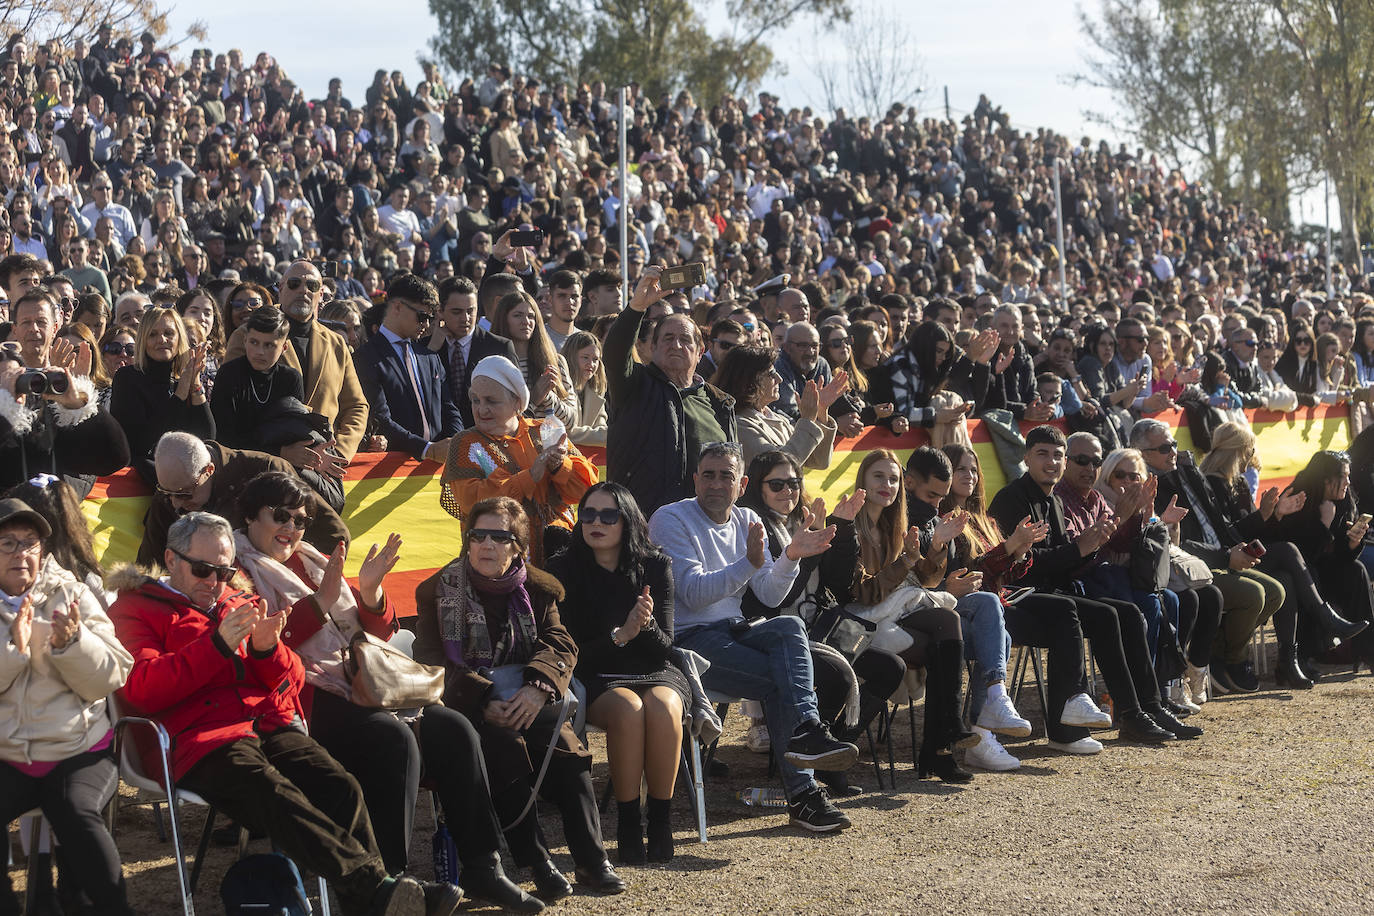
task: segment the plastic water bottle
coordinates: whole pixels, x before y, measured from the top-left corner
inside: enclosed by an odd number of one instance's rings
[[[566,428],[561,420],[550,410],[545,415],[540,425],[541,447],[547,450],[559,442],[566,434]]]
[[[769,788],[752,787],[740,791],[737,795],[738,800],[747,806],[754,807],[785,808],[788,803],[785,794],[781,789],[769,787]]]

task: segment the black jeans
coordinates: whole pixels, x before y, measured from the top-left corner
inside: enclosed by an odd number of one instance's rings
[[[261,737],[240,739],[206,754],[178,783],[194,792],[239,824],[265,832],[288,857],[304,868],[324,877],[335,889],[345,914],[364,913],[387,875],[358,782],[311,737],[288,727]]]
[[[127,902],[119,855],[101,814],[115,793],[118,783],[117,768],[111,750],[102,751],[82,753],[63,761],[43,777],[28,776],[4,762],[0,762],[0,823],[6,824],[35,807],[42,810],[64,852],[63,862],[64,878],[72,880],[90,901],[95,911],[102,914],[132,914]],[[4,890],[17,913],[18,907],[5,875]]]
[[[1308,639],[1319,639],[1324,635],[1319,627],[1313,622],[1315,613],[1324,601],[1304,558],[1295,545],[1287,541],[1272,541],[1266,543],[1267,552],[1258,565],[1258,569],[1276,579],[1285,587],[1285,601],[1271,619],[1277,641],[1282,649],[1293,650],[1297,642],[1300,619],[1307,621]]]
[[[426,707],[418,723],[419,745],[427,778],[433,783],[451,830],[460,862],[467,864],[481,864],[500,851],[500,831],[483,764],[480,739],[473,725],[461,712],[437,704]]]
[[[1004,608],[1004,624],[1014,643],[1024,646],[1048,649],[1047,694],[1049,708],[1044,711],[1048,738],[1056,742],[1071,743],[1090,734],[1087,728],[1062,725],[1059,720],[1065,705],[1070,698],[1083,690],[1084,672],[1083,634],[1076,607],[1072,600],[1060,595],[1036,593],[1027,596],[1016,604]]]
[[[1210,662],[1211,650],[1220,627],[1223,605],[1223,595],[1214,585],[1206,585],[1177,591],[1180,604],[1179,640],[1188,662],[1197,668],[1207,667]]]
[[[1143,708],[1149,709],[1158,707],[1160,698],[1146,636],[1146,620],[1138,607],[1130,602],[1109,598],[1092,599],[1070,596],[1076,607],[1083,634],[1090,641],[1091,649],[1118,714],[1130,713]]]

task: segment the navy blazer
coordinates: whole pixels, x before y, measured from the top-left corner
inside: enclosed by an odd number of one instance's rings
[[[424,428],[409,377],[400,351],[379,332],[371,336],[358,350],[354,358],[359,381],[370,403],[377,432],[387,437],[389,449],[405,451],[418,459],[422,458],[429,441],[441,440],[455,435],[463,429],[461,415],[453,401],[446,364],[439,354],[429,352],[422,343],[412,348],[432,439],[426,440],[423,433]]]
[[[477,326],[473,332],[465,365],[464,396],[456,406],[460,413],[464,429],[474,426],[470,399],[466,394],[471,390],[472,373],[477,363],[483,358],[493,355],[504,356],[518,367],[518,360],[513,344],[509,339]],[[436,355],[442,360],[446,370],[450,365],[450,348],[456,344],[450,340],[446,340]],[[453,387],[451,381],[448,387],[448,396],[453,399]]]

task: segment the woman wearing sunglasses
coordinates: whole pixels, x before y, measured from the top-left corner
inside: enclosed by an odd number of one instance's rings
[[[681,750],[683,711],[692,702],[688,680],[669,660],[673,636],[673,585],[670,561],[649,539],[647,522],[630,492],[617,482],[595,483],[582,497],[570,545],[547,563],[547,569],[565,588],[562,617],[579,648],[575,674],[587,688],[587,721],[605,730],[612,782],[618,805],[618,858],[622,864],[642,864],[647,857],[640,808],[640,781],[648,782],[648,862],[667,862],[674,856],[670,809]]]
[[[566,592],[558,580],[529,563],[530,527],[523,507],[510,497],[498,496],[478,501],[463,518],[463,553],[417,587],[417,661],[446,667],[445,705],[464,714],[480,732],[494,803],[517,867],[531,867],[537,895],[548,903],[571,894],[571,886],[553,862],[539,826],[532,781],[552,739],[557,718],[538,713],[570,690],[579,648],[559,616]],[[578,882],[603,893],[620,893],[626,886],[606,860],[590,772],[591,754],[565,720],[538,794],[559,808]],[[506,700],[492,697],[493,682],[483,670],[508,666],[521,666],[523,686]]]
[[[105,380],[103,385],[96,381],[97,395],[100,406],[108,409],[112,388],[112,379],[119,370],[133,363],[136,352],[136,333],[128,327],[117,325],[110,325],[100,339],[98,350],[104,371]]]
[[[869,647],[849,663],[837,652],[816,648],[813,642],[813,677],[820,717],[839,740],[853,742],[885,707],[888,699],[900,686],[907,666],[894,652]],[[764,605],[750,589],[742,602],[745,616],[789,614],[802,617],[811,629],[823,612],[836,606],[835,592],[849,588],[859,550],[853,521],[864,499],[861,491],[840,502],[827,520],[822,499],[812,505],[815,527],[836,526],[836,535],[828,551],[801,560],[801,568],[790,592],[776,608]],[[803,523],[807,503],[802,470],[794,455],[774,449],[757,455],[748,467],[748,483],[738,505],[756,511],[764,525],[769,553],[775,560],[782,555]],[[862,790],[851,786],[842,771],[817,771],[816,776],[834,795],[856,795]],[[856,677],[863,679],[858,688],[859,708],[848,711],[845,706]],[[857,721],[849,722],[846,712],[857,714]]]
[[[1294,318],[1289,323],[1289,341],[1275,368],[1286,384],[1296,393],[1299,405],[1305,407],[1315,406],[1319,402],[1317,364],[1315,349],[1316,336],[1310,323],[1300,318]]]
[[[829,413],[836,419],[838,436],[854,437],[860,434],[865,426],[879,424],[887,426],[899,435],[906,431],[908,421],[903,417],[894,417],[892,403],[874,404],[868,400],[869,382],[867,371],[861,367],[856,356],[859,336],[865,332],[869,341],[876,339],[877,327],[868,322],[856,322],[847,327],[842,325],[823,325],[820,329],[822,356],[831,367],[833,373],[843,370],[849,378],[849,385],[832,406]]]
[[[231,290],[224,304],[224,314],[222,323],[226,339],[245,319],[248,313],[257,308],[274,303],[271,294],[263,287],[254,283],[241,283]]]
[[[406,869],[422,762],[448,812],[464,811],[464,830],[454,832],[463,866],[465,890],[501,905],[518,907],[527,897],[506,879],[500,868],[497,827],[480,764],[480,739],[463,714],[438,705],[426,707],[415,730],[389,711],[355,705],[343,670],[347,638],[361,630],[386,641],[397,631],[395,611],[384,590],[382,581],[398,560],[402,540],[394,533],[380,549],[374,543],[358,570],[358,586],[347,585],[342,574],[347,550],[342,543],[327,557],[302,539],[314,501],[304,481],[284,472],[266,472],[250,480],[239,497],[239,521],[234,537],[237,562],[267,606],[290,615],[281,637],[305,662],[307,682],[300,697],[311,735],[359,781],[386,871],[397,876]],[[481,890],[469,888],[469,868]]]

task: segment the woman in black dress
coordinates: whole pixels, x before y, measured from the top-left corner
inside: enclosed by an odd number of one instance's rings
[[[640,776],[648,783],[648,860],[660,862],[673,858],[673,842],[669,813],[681,751],[683,712],[692,699],[686,677],[667,660],[673,637],[673,586],[670,561],[648,539],[648,524],[630,492],[619,483],[596,483],[583,494],[569,547],[548,561],[547,568],[564,586],[563,620],[579,647],[575,673],[587,689],[588,721],[606,731],[611,777],[618,803],[618,855],[621,863],[634,864],[645,860],[645,846],[640,824]]]
[[[279,413],[283,401],[291,397],[301,403],[305,398],[302,373],[280,360],[288,342],[289,325],[283,312],[274,308],[260,308],[250,313],[243,322],[245,355],[229,361],[220,368],[210,402],[220,443],[231,448],[256,450],[277,454],[281,443],[269,444],[263,435],[270,429],[265,421]]]

